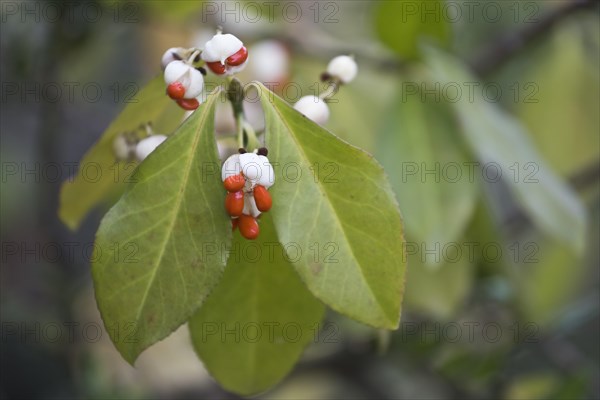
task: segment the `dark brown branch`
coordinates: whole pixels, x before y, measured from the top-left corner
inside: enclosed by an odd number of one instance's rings
[[[474,58],[470,64],[472,69],[480,76],[485,76],[492,72],[525,48],[536,39],[550,30],[560,21],[579,10],[594,6],[598,2],[591,0],[572,0],[564,6],[552,11],[541,17],[538,23],[525,25],[522,29],[501,36]]]

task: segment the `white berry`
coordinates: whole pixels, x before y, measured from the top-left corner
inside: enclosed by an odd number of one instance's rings
[[[240,174],[242,170],[240,162],[240,154],[233,154],[225,161],[222,167],[222,181],[225,181],[228,177]]]
[[[274,171],[271,164],[266,156],[259,155],[259,164],[261,168],[261,173],[256,184],[263,186],[267,189],[274,185],[275,178]]]
[[[136,157],[139,161],[143,161],[151,153],[162,143],[168,138],[164,135],[153,135],[148,137],[141,140],[137,145],[135,151]]]
[[[254,56],[250,65],[254,78],[262,82],[283,82],[287,80],[289,73],[289,54],[287,49],[281,42],[274,40],[265,40],[252,46],[250,53]]]
[[[327,73],[332,76],[339,79],[342,83],[348,83],[352,81],[357,75],[358,69],[357,65],[355,61],[352,57],[343,55],[334,58],[330,62],[327,68]]]
[[[256,218],[257,217],[261,214],[261,211],[257,208],[253,193],[251,192],[248,192],[244,193],[244,201],[243,214],[250,215]]]
[[[238,66],[227,66],[225,74],[227,76],[231,76],[240,72],[243,70],[244,70],[248,63],[249,57],[248,57],[246,61],[242,64]]]
[[[185,51],[185,49],[180,47],[172,47],[167,50],[163,55],[161,61],[162,69],[164,70],[167,66],[169,64],[174,61],[180,60],[183,58],[182,56]]]
[[[181,82],[183,84],[185,83],[181,80],[189,73],[190,66],[184,62],[180,60],[174,61],[168,64],[164,72],[164,80],[167,85],[177,82]]]
[[[261,165],[260,166],[261,161],[258,155],[254,153],[246,153],[240,155],[240,162],[243,174],[246,178],[252,182],[256,181],[260,178],[262,170]]]
[[[220,62],[224,64],[226,59],[239,51],[243,46],[243,42],[233,35],[231,34],[221,34],[217,34],[205,44],[202,54],[202,59],[207,62]]]
[[[241,174],[247,179],[244,187],[244,191],[251,191],[257,184],[263,186],[267,189],[273,185],[275,180],[273,167],[266,156],[259,155],[255,153],[245,153],[243,154],[235,154],[229,157],[224,163],[222,169],[222,181],[225,181],[228,177]]]
[[[191,99],[199,96],[202,92],[204,84],[204,80],[202,74],[197,70],[183,61],[174,61],[168,64],[164,72],[164,80],[167,85],[177,82],[181,83],[185,89],[185,93],[184,98]]]
[[[305,96],[299,99],[297,103],[294,105],[294,109],[305,115],[308,118],[320,125],[323,125],[327,123],[330,115],[329,108],[322,98],[310,95],[309,96]]]

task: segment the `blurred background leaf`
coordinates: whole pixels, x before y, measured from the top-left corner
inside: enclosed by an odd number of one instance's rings
[[[495,170],[488,179],[495,180],[500,175],[521,205],[539,228],[559,239],[568,242],[577,253],[582,253],[585,241],[586,219],[584,207],[573,191],[555,175],[549,165],[540,156],[528,137],[519,121],[486,99],[476,90],[472,99],[467,96],[463,96],[453,104],[465,139],[481,161],[487,165],[494,166]],[[427,64],[432,68],[432,75],[443,84],[477,82],[459,61],[440,51],[428,46],[426,53]],[[513,176],[509,175],[512,170]]]
[[[472,162],[464,147],[456,122],[447,104],[424,101],[425,97],[421,91],[421,81],[411,81],[397,90],[402,94],[389,106],[380,132],[376,155],[386,169],[399,201],[405,211],[403,216],[410,241],[415,241],[430,248],[457,240],[462,234],[472,214],[478,194],[477,182],[474,174],[467,174],[468,166]],[[407,95],[409,84],[412,91]]]
[[[164,96],[164,79],[160,76],[155,78],[136,96],[131,98],[129,104],[104,132],[97,143],[85,154],[79,164],[79,169],[76,175],[64,183],[61,190],[61,201],[58,213],[61,219],[70,229],[74,230],[78,228],[83,218],[95,207],[103,202],[107,202],[114,196],[123,192],[125,184],[132,182],[131,178],[136,166],[133,162],[128,163],[116,161],[113,151],[113,141],[118,135],[138,130],[144,124],[151,124],[157,133],[164,134],[169,134],[179,125],[183,112],[169,99]]]
[[[421,40],[431,41],[443,46],[447,45],[451,39],[451,28],[443,14],[445,7],[445,2],[441,0],[432,0],[424,2],[409,2],[385,0],[379,2],[375,19],[375,28],[381,41],[403,59],[410,60],[419,58],[419,44]]]
[[[600,399],[599,305],[600,263],[599,107],[600,23],[598,3],[591,0],[504,2],[433,1],[422,2],[376,1],[284,2],[266,6],[260,2],[88,2],[3,2],[0,28],[1,134],[2,188],[0,206],[2,253],[0,280],[2,343],[0,347],[0,398],[240,398],[219,387],[193,352],[187,326],[142,353],[134,370],[120,357],[103,328],[93,294],[89,264],[94,234],[104,210],[119,198],[118,191],[84,219],[76,236],[57,217],[60,184],[68,178],[67,167],[54,181],[46,175],[48,164],[77,163],[124,108],[129,85],[140,88],[158,74],[162,52],[173,46],[202,46],[219,24],[251,46],[275,39],[289,51],[288,103],[296,102],[295,89],[313,95],[329,60],[340,54],[354,54],[360,70],[356,80],[343,87],[330,107],[332,114],[327,128],[351,143],[381,156],[379,143],[402,143],[401,119],[393,114],[408,89],[401,82],[429,82],[426,90],[448,81],[432,76],[419,61],[418,42],[434,42],[460,60],[463,78],[500,88],[503,96],[489,105],[465,105],[465,119],[477,121],[473,142],[465,137],[460,118],[449,125],[448,135],[457,127],[462,138],[450,144],[481,163],[481,152],[521,153],[517,144],[504,149],[491,140],[477,148],[472,144],[487,136],[506,136],[506,116],[515,119],[537,155],[575,190],[587,209],[584,253],[573,255],[578,227],[567,222],[560,235],[549,234],[522,205],[510,182],[478,181],[476,206],[466,227],[460,214],[448,224],[465,227],[455,240],[458,244],[473,243],[481,251],[467,263],[447,263],[437,251],[427,257],[440,256],[441,262],[421,263],[422,252],[409,255],[405,299],[400,327],[391,334],[388,352],[381,355],[376,331],[332,313],[326,315],[318,343],[311,343],[297,366],[281,384],[256,398],[491,399],[557,398],[572,399]],[[397,10],[403,3],[423,9],[441,7],[441,24],[434,24],[430,13],[421,24],[385,10]],[[385,157],[390,181],[402,182],[402,160]],[[429,96],[415,109],[457,108]],[[85,85],[100,85],[103,95],[95,102],[79,90]],[[242,82],[257,79],[253,66],[260,64],[252,52]],[[423,213],[419,205],[400,204],[404,217]],[[79,83],[71,100],[66,82]],[[63,95],[53,99],[51,89],[57,82]],[[53,341],[52,328],[58,326],[63,336]],[[216,6],[216,13],[202,12],[207,3]],[[449,233],[446,226],[436,226],[428,230]],[[524,262],[534,249],[537,262]],[[51,19],[54,9],[62,11],[62,18]],[[74,323],[73,341],[65,324]],[[260,20],[250,20],[258,8],[262,13]],[[525,195],[536,185],[527,183],[523,189]],[[501,254],[481,252],[485,245]],[[546,187],[544,203],[554,196]],[[419,129],[431,129],[428,117]],[[420,241],[408,230],[407,241]],[[207,84],[221,81],[208,74]],[[466,77],[463,64],[472,67]],[[179,125],[179,117],[166,122]],[[500,338],[493,336],[499,326]]]
[[[598,112],[600,108],[600,84],[598,56],[590,53],[599,47],[600,27],[588,20],[572,20],[548,39],[546,54],[539,56],[539,62],[527,69],[522,81],[531,83],[528,89],[523,95],[531,97],[518,103],[517,114],[531,133],[534,142],[544,156],[560,174],[567,177],[584,169],[597,166],[600,153],[600,116]]]

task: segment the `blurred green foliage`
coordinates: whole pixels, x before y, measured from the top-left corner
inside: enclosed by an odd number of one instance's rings
[[[292,24],[279,14],[272,23],[225,25],[249,43],[271,36],[287,43],[292,56],[292,80],[305,89],[316,83],[329,58],[340,53],[354,53],[360,67],[359,77],[336,96],[329,128],[345,140],[374,154],[386,167],[407,223],[407,241],[418,246],[408,258],[406,294],[400,328],[392,333],[387,353],[378,356],[378,333],[334,314],[326,317],[333,327],[322,330],[331,340],[311,344],[291,376],[260,398],[469,398],[474,399],[599,398],[598,246],[600,225],[598,170],[600,159],[599,75],[600,57],[598,6],[566,1],[487,2],[499,7],[503,18],[493,22],[477,7],[473,17],[446,24],[399,23],[398,2],[336,2],[338,24],[313,23],[312,9],[305,9],[306,20]],[[201,24],[202,3],[185,2],[182,14],[166,2],[138,3],[144,15],[136,24],[35,24],[33,20],[2,22],[2,80],[52,81],[74,76],[79,80],[136,80],[141,86],[155,75],[161,52],[202,28],[213,30],[220,21]],[[1,396],[8,398],[76,397],[117,398],[178,397],[236,397],[218,388],[195,361],[189,361],[190,339],[177,333],[142,356],[135,372],[121,361],[110,342],[24,341],[8,334],[2,344]],[[11,98],[2,104],[2,162],[78,160],[124,106],[115,102],[23,105],[19,99]],[[2,322],[100,322],[90,289],[89,260],[82,256],[71,262],[38,262],[2,254]],[[21,183],[10,178],[2,182],[2,242],[91,241],[100,215],[92,214],[82,225],[80,236],[69,236],[56,220],[58,184]],[[542,183],[517,186],[510,181],[494,185],[482,179],[460,190],[448,183],[402,179],[402,164],[439,159],[440,163],[495,160],[500,154],[538,163]],[[458,65],[461,76],[452,75],[446,82],[468,80],[499,87],[503,94],[499,101],[458,104],[417,95],[402,97],[408,83],[444,83],[441,73]],[[480,55],[515,36],[519,51],[508,51],[502,62],[478,76]],[[464,250],[467,242],[479,244],[471,257],[467,251],[449,260],[422,252],[443,241],[456,243]],[[522,31],[538,29],[547,16],[575,3],[585,4],[574,12],[564,13],[532,39],[518,42]],[[423,57],[423,43],[440,43],[446,50],[432,50]],[[519,141],[497,142],[504,136],[517,130]],[[42,54],[57,66],[54,72],[39,60]],[[490,252],[500,247],[502,256]],[[494,339],[498,326],[502,337]]]

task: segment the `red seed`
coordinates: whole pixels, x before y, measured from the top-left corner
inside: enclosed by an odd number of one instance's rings
[[[249,240],[253,240],[257,238],[259,234],[259,226],[255,218],[248,215],[244,214],[240,216],[238,225],[241,234],[245,238]]]
[[[242,64],[246,61],[248,57],[248,53],[246,48],[242,47],[240,50],[226,59],[226,63],[230,66],[238,66]]]
[[[256,204],[257,208],[262,212],[266,212],[271,208],[272,204],[272,199],[269,193],[265,187],[258,184],[254,189],[254,197]]]
[[[241,174],[230,176],[223,181],[225,189],[229,192],[236,192],[242,190],[245,184],[245,178]]]
[[[226,66],[217,61],[218,62],[207,62],[206,65],[212,72],[218,75],[222,75],[225,74],[226,70]]]
[[[189,111],[193,111],[199,107],[199,103],[197,99],[193,98],[194,99],[180,99],[176,100],[177,104],[182,108]]]
[[[170,98],[174,100],[177,100],[182,99],[185,94],[185,89],[182,83],[178,82],[175,82],[168,85],[167,89],[167,93]]]
[[[244,196],[243,191],[237,191],[239,192],[228,193],[225,200],[225,207],[230,216],[238,216],[242,215],[244,204]]]

